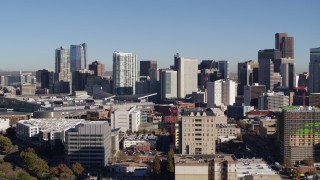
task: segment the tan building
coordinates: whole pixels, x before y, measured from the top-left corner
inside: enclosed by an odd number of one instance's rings
[[[277,119],[272,119],[268,117],[264,117],[259,120],[260,128],[260,132],[259,130],[261,138],[270,138],[275,137],[276,133],[276,125]]]
[[[210,109],[204,109],[199,108],[195,109],[184,109],[180,116],[182,117],[181,124],[180,137],[181,141],[180,152],[183,154],[188,154],[192,155],[199,154],[215,154],[215,147],[216,147],[215,143],[216,139],[216,114]]]
[[[216,125],[217,131],[217,137],[220,136],[238,136],[236,135],[241,134],[241,130],[239,126],[235,124],[218,124]]]
[[[179,155],[175,155],[175,179],[178,180],[209,180],[222,179],[235,180],[237,179],[236,168],[237,162],[233,155],[199,155],[189,156]]]

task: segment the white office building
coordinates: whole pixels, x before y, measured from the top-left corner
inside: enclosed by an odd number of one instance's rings
[[[65,140],[65,132],[69,129],[76,126],[78,124],[85,121],[82,119],[30,119],[28,120],[21,120],[17,122],[16,127],[16,135],[18,139],[25,141],[33,139],[36,140],[46,141],[50,141],[54,143],[54,140],[59,140],[62,142],[66,141]]]
[[[289,104],[289,96],[284,95],[284,93],[282,92],[269,92],[267,93],[263,93],[263,94],[259,96],[258,103],[258,109],[263,110],[281,110],[283,106],[288,106]]]
[[[141,119],[141,112],[136,106],[122,105],[124,106],[120,106],[116,109],[114,111],[111,118],[111,128],[113,129],[120,128],[120,131],[124,132],[128,131],[128,130],[133,132],[139,130],[139,127],[141,123],[140,121]]]
[[[193,94],[191,93],[197,91],[198,80],[197,76],[198,72],[198,60],[196,59],[189,59],[181,57],[178,57],[178,97],[183,98],[188,94]]]
[[[232,105],[235,103],[236,91],[236,84],[234,81],[230,80],[218,80],[214,82],[208,82],[207,85],[207,107],[211,107],[223,105]]]
[[[139,73],[138,58],[137,56],[132,54],[133,53],[128,53],[114,52],[113,55],[113,93],[119,95],[126,95],[135,94],[135,85],[138,80],[139,82]]]

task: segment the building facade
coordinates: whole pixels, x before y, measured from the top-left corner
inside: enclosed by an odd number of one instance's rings
[[[212,110],[200,109],[184,109],[181,115],[182,120],[181,121],[180,148],[180,152],[187,155],[204,154],[215,154],[216,140],[216,118],[214,113]]]
[[[139,73],[138,60],[137,56],[133,55],[132,53],[128,53],[114,52],[113,55],[113,93],[119,95],[128,95],[135,94],[135,85],[138,80],[139,82]]]
[[[93,71],[95,76],[98,76],[103,77],[105,73],[105,65],[103,64],[99,61],[95,61],[90,64],[89,65],[89,70],[92,70]]]
[[[55,92],[53,93],[71,93],[72,91],[72,77],[70,69],[70,56],[69,49],[68,49],[61,47],[57,49],[56,48],[55,55]]]
[[[207,107],[211,107],[223,105],[233,105],[234,102],[235,104],[236,90],[236,84],[234,81],[230,80],[218,80],[214,82],[208,82],[207,85]]]
[[[192,94],[192,92],[197,91],[198,87],[197,89],[198,82],[197,84],[198,77],[197,79],[198,69],[198,60],[196,59],[189,59],[181,57],[179,57],[178,60],[178,94],[177,92],[178,97],[183,98],[188,94]]]
[[[287,33],[276,33],[275,36],[275,48],[280,50],[282,58],[290,58],[294,59],[294,37],[289,37]]]
[[[268,93],[264,93],[259,96],[258,103],[258,109],[261,110],[282,110],[280,109],[284,106],[288,106],[289,104],[289,96],[284,95],[284,93],[282,92],[270,92]]]
[[[71,64],[70,66],[71,72],[74,72],[82,69],[86,69],[87,67],[87,44],[85,43],[83,43],[79,45],[71,45],[70,48],[70,60]]]
[[[155,60],[150,60],[148,61],[140,61],[140,76],[150,76],[149,71],[150,69],[157,70],[157,61]]]
[[[100,168],[104,168],[107,164],[111,155],[111,130],[108,122],[104,121],[88,121],[82,123],[78,125],[74,128],[70,129],[66,132],[65,153],[67,163],[70,164],[77,162],[81,163],[85,168],[91,169]]]
[[[318,48],[311,48],[310,51],[310,55],[309,72],[308,87],[308,91],[311,93],[316,93],[320,92],[320,47]]]
[[[282,154],[283,160],[288,160],[294,163],[301,161],[305,159],[311,159],[316,162],[320,162],[320,149],[319,145],[320,141],[320,134],[319,130],[320,122],[320,110],[309,106],[305,107],[289,107],[285,108],[282,112],[281,118],[279,120],[279,125],[278,130],[280,141],[282,145]]]
[[[176,98],[177,96],[177,71],[171,70],[163,70],[161,73],[161,99]]]

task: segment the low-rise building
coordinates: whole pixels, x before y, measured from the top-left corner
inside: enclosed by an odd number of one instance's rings
[[[241,130],[239,126],[236,124],[218,124],[216,125],[217,133],[217,137],[220,136],[236,136],[240,134],[241,134]]]
[[[0,119],[0,132],[5,133],[8,128],[10,128],[10,119]]]
[[[123,174],[129,175],[135,177],[141,177],[141,178],[148,175],[150,170],[149,166],[147,164],[143,163],[140,163],[130,162],[128,163],[119,163],[113,164],[110,166],[110,170],[112,173]]]
[[[150,143],[146,142],[142,143],[137,143],[135,146],[135,150],[138,151],[150,151]]]
[[[41,142],[42,141],[49,141],[53,143],[54,143],[54,140],[60,140],[62,143],[65,142],[65,132],[69,129],[85,121],[82,119],[30,119],[28,120],[21,120],[17,122],[16,127],[16,134],[17,138],[24,141],[28,141],[33,140]]]
[[[135,135],[131,135],[125,138],[123,142],[123,146],[124,150],[125,148],[134,147],[138,144],[143,143],[149,143],[150,147],[154,149],[156,148],[157,136],[151,135],[147,135],[148,134],[144,135],[138,135],[140,136]]]
[[[261,138],[274,138],[276,134],[276,125],[277,119],[273,119],[269,117],[263,117],[265,118],[260,118],[259,122],[260,124],[260,134]]]

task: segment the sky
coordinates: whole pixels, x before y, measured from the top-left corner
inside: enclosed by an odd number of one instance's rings
[[[231,72],[236,72],[237,63],[252,59],[257,60],[258,50],[275,48],[274,34],[278,32],[286,32],[295,38],[295,58],[298,72],[308,71],[309,56],[310,48],[320,47],[319,0],[302,1],[298,0],[269,0],[265,1],[249,0],[225,0],[221,1],[205,0],[190,1],[182,0],[163,0],[159,1],[143,0],[54,0],[0,0],[0,70],[21,70],[32,71],[42,69],[54,70],[55,49],[61,46],[68,48],[73,44],[88,43],[88,63],[98,60],[106,65],[106,70],[112,70],[112,55],[113,51],[130,52],[138,56],[139,60],[157,60],[160,68],[169,67],[172,63],[175,52],[186,58],[196,58],[200,61],[204,59],[226,60],[230,62]]]

